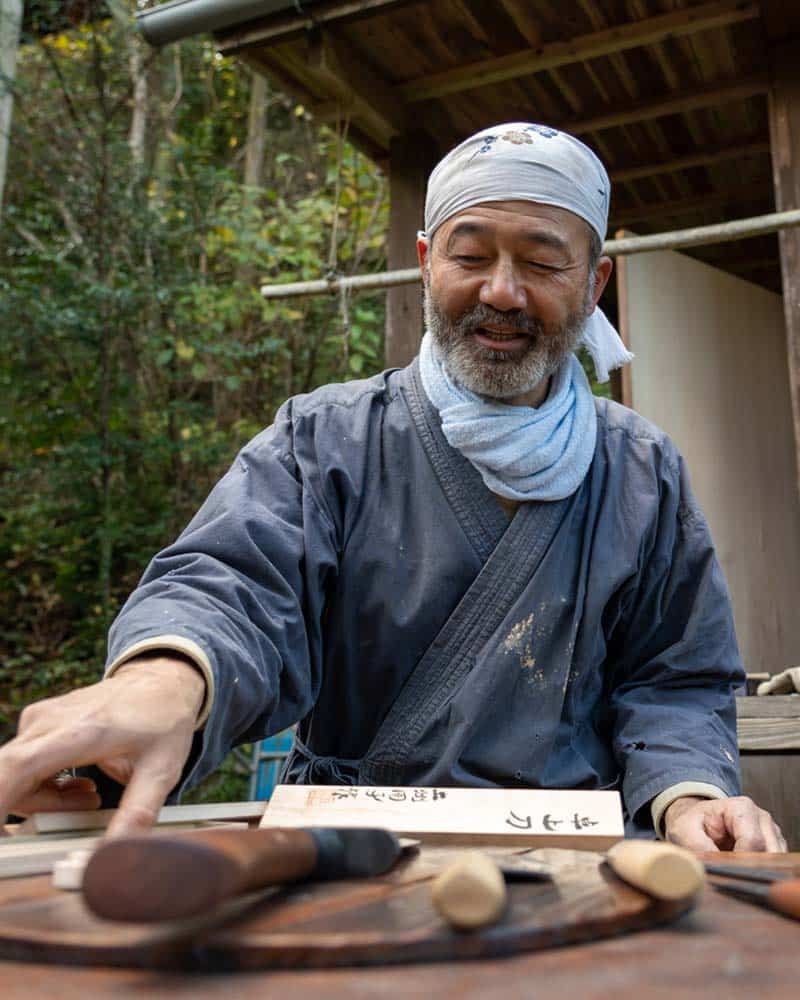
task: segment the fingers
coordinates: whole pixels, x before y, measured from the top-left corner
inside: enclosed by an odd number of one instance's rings
[[[702,822],[699,818],[693,823],[684,823],[677,829],[668,834],[667,841],[695,852],[714,852],[719,850],[717,844],[703,830]]]
[[[733,850],[740,852],[763,852],[778,849],[777,838],[771,828],[772,821],[768,813],[758,808],[753,801],[746,797],[741,796],[723,800],[726,824],[734,839]],[[769,823],[769,831],[766,823],[762,821],[762,815]]]
[[[675,801],[665,812],[666,837],[668,841],[695,852],[716,851],[718,848],[712,831],[707,830],[705,823],[704,800],[686,797]]]
[[[65,780],[60,778],[45,781],[29,795],[14,803],[13,811],[23,817],[38,812],[89,810],[100,808],[101,801],[94,782],[87,778],[70,778]]]
[[[96,737],[94,727],[80,728],[67,726],[48,734],[33,737],[19,736],[0,750],[0,817],[12,811],[24,814],[49,808],[64,809],[64,804],[56,804],[53,796],[57,794],[54,787],[49,785],[53,775],[68,767],[85,765],[93,762],[96,756],[94,748]],[[67,795],[81,794],[67,791]],[[81,788],[86,786],[71,786]]]
[[[702,814],[691,811],[681,818],[667,833],[667,840],[687,849],[697,852],[714,851],[718,850],[717,844],[713,838],[709,836],[704,827]]]
[[[707,803],[706,830],[719,847],[739,852],[772,852],[779,853],[786,850],[786,843],[780,830],[768,812],[760,808],[749,798],[744,795]]]
[[[759,821],[761,828],[763,838],[766,845],[766,851],[774,853],[783,853],[787,851],[787,845],[780,829],[766,810],[759,809]]]
[[[694,851],[707,851],[770,852],[781,853],[787,850],[786,842],[779,828],[766,810],[760,809],[749,797],[740,796],[725,799],[709,800],[678,799],[665,813],[667,840]]]
[[[179,769],[187,757],[199,705],[204,691],[204,681],[196,671],[182,662],[162,664],[156,671],[145,663],[114,678],[27,707],[21,717],[17,737],[0,749],[0,814],[66,807],[49,783],[51,776],[68,767],[95,763],[126,781],[152,753],[161,753],[161,760],[179,760]],[[63,791],[75,808],[86,808],[97,804],[86,786],[74,785]],[[134,818],[139,807],[144,810],[139,819],[131,819],[134,825],[143,828],[152,809],[145,794],[136,791],[131,797]],[[160,781],[151,796],[162,801],[170,789],[162,789]],[[154,768],[165,775],[175,769],[170,766]]]
[[[180,770],[168,763],[165,767],[158,758],[153,757],[143,759],[134,771],[121,799],[116,813],[109,825],[107,835],[111,837],[126,836],[147,832],[156,822],[161,808],[180,776]]]

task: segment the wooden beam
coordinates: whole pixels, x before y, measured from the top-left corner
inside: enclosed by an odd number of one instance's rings
[[[231,54],[245,47],[256,45],[262,46],[271,45],[294,38],[301,34],[333,23],[368,15],[382,14],[392,9],[413,3],[419,0],[330,0],[326,3],[316,3],[304,13],[283,14],[216,33],[215,38],[220,52]]]
[[[636,222],[651,222],[658,219],[690,214],[730,203],[735,203],[740,206],[764,200],[764,193],[750,189],[738,189],[736,190],[718,191],[686,199],[650,203],[612,212],[609,222],[609,228]]]
[[[517,29],[530,46],[538,48],[541,44],[542,29],[540,20],[531,9],[530,0],[500,0],[501,4],[505,9]]]
[[[765,34],[770,43],[776,43],[793,38],[800,38],[800,5],[782,0],[761,0],[761,16]]]
[[[638,179],[700,167],[710,166],[733,159],[740,159],[751,156],[764,155],[770,153],[770,142],[765,139],[761,141],[746,142],[722,148],[704,150],[681,157],[672,158],[655,163],[647,163],[611,171],[609,175],[612,183],[623,183]]]
[[[680,92],[658,100],[637,101],[587,118],[550,122],[554,126],[575,135],[584,135],[610,128],[643,122],[665,116],[730,103],[768,94],[770,85],[768,75],[764,73],[751,76],[741,80],[720,82]],[[341,105],[326,100],[310,107],[317,121],[325,122],[337,119],[343,107],[352,111],[352,105]],[[667,160],[658,168],[642,167],[649,175],[686,168],[678,165],[679,160]],[[768,144],[764,141],[741,147],[742,155],[752,155],[769,150]],[[433,102],[426,110],[426,120],[431,109],[442,106]],[[615,175],[612,180],[628,180],[633,178]],[[464,137],[452,136],[450,146]],[[693,165],[687,156],[686,167]],[[727,157],[722,153],[719,160]],[[732,156],[736,147],[731,147]]]
[[[503,56],[479,61],[420,77],[398,87],[397,92],[404,101],[411,103],[485,86],[634,48],[657,43],[669,38],[722,27],[756,18],[759,14],[759,4],[740,0],[716,0],[701,6],[684,8],[665,14],[616,26],[565,41],[555,42]]]
[[[314,95],[294,77],[292,70],[286,67],[283,63],[278,61],[278,57],[275,52],[263,53],[248,53],[240,55],[241,61],[247,65],[255,72],[266,76],[276,84],[279,89],[311,110],[315,100]]]
[[[327,33],[322,33],[313,38],[309,46],[308,69],[321,84],[329,95],[348,108],[351,118],[363,124],[364,130],[381,142],[382,147],[388,150],[391,137],[405,130],[407,123],[406,110],[391,94],[384,81],[365,66],[364,60],[345,43],[334,39]]]
[[[557,126],[575,135],[585,134],[619,126],[646,121],[665,116],[742,100],[769,93],[769,80],[767,74],[755,74],[742,80],[722,82],[673,94],[658,100],[648,99],[589,117],[564,122]]]
[[[438,158],[438,151],[427,133],[407,133],[392,140],[390,148],[389,174],[390,192],[390,214],[387,244],[388,267],[392,269],[411,268],[417,264],[415,233],[423,226],[424,200],[428,175]],[[385,362],[387,367],[403,367],[411,361],[417,352],[421,338],[423,326],[420,287],[415,284],[390,289],[387,296],[385,346]]]
[[[769,107],[769,113],[775,198],[778,210],[800,209],[800,63],[796,41],[789,40],[773,46],[769,57],[772,80]],[[788,371],[793,413],[798,484],[800,487],[800,229],[793,229],[779,234],[779,243],[787,343]]]

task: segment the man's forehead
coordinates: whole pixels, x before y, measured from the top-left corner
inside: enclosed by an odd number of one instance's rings
[[[583,241],[590,228],[584,220],[574,213],[561,207],[529,201],[515,200],[511,201],[481,203],[464,209],[445,221],[441,227],[443,234],[449,236],[460,232],[513,233],[524,238],[529,237],[534,238],[547,233],[567,242],[577,239]]]

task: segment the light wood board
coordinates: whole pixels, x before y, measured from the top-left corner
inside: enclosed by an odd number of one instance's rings
[[[263,801],[246,801],[241,802],[167,806],[160,809],[157,824],[177,824],[213,821],[243,821],[260,819],[267,803]],[[39,813],[32,815],[16,828],[16,833],[58,833],[83,830],[100,829],[106,828],[117,811],[113,809]]]
[[[604,850],[625,836],[620,797],[617,791],[598,791],[405,787],[278,785],[275,790],[260,823],[261,827],[291,827],[314,826],[354,827],[377,826],[430,843],[482,844],[486,843],[541,847],[546,846]]]

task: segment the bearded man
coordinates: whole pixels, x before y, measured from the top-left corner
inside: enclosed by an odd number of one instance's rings
[[[768,814],[740,796],[733,691],[743,680],[726,588],[680,456],[664,434],[626,408],[593,396],[574,348],[586,343],[601,377],[631,358],[597,305],[613,266],[601,253],[610,194],[607,173],[592,152],[575,138],[543,126],[516,122],[479,132],[450,152],[431,174],[418,250],[424,281],[426,331],[419,356],[408,368],[290,398],[270,427],[246,446],[179,539],[155,558],[112,628],[107,676],[99,684],[25,710],[17,739],[0,752],[0,810],[96,805],[95,787],[84,778],[54,785],[47,777],[66,765],[94,762],[127,786],[112,832],[149,825],[168,793],[210,773],[234,743],[254,741],[300,722],[283,778],[289,782],[621,789],[628,833],[665,836],[695,849],[785,850],[784,840]]]

